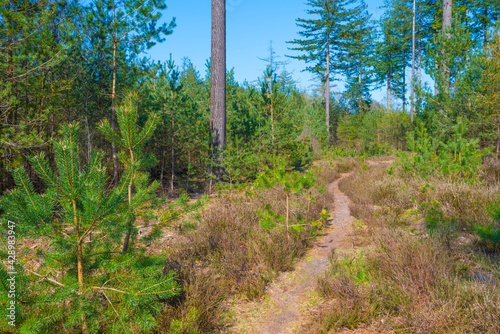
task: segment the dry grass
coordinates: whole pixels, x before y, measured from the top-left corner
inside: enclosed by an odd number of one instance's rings
[[[256,211],[268,203],[277,214],[285,215],[286,197],[279,189],[264,190],[248,189],[239,193],[232,192],[222,193],[202,214],[197,228],[179,237],[168,249],[168,262],[165,270],[173,270],[183,286],[183,294],[164,311],[161,321],[161,332],[170,333],[198,333],[214,331],[222,325],[223,300],[232,295],[238,295],[244,298],[254,299],[262,296],[266,286],[279,272],[291,270],[297,258],[303,256],[312,243],[321,226],[307,225],[302,232],[287,232],[285,228],[262,229]],[[315,200],[311,201],[304,195],[298,195],[291,199],[290,217],[292,222],[300,218],[306,221],[316,221],[322,209],[326,207],[332,199],[325,193],[319,193],[314,189]],[[337,174],[329,165],[315,168],[319,185],[329,183]]]
[[[386,171],[388,165],[377,164],[342,181],[339,187],[353,199],[352,214],[363,221],[368,231],[362,235],[365,247],[352,254],[338,254],[333,258],[330,271],[318,280],[317,291],[326,301],[311,326],[311,332],[325,332],[342,328],[353,329],[363,325],[372,326],[383,332],[414,333],[500,333],[500,275],[498,255],[486,255],[481,253],[474,242],[463,244],[456,238],[464,236],[464,229],[468,230],[472,223],[488,223],[486,208],[496,197],[498,183],[492,182],[498,170],[487,163],[483,172],[483,183],[475,185],[435,179],[425,181],[396,174],[390,176]],[[429,209],[420,207],[422,202],[432,203],[438,201],[441,212],[440,219],[449,223],[438,225],[430,236],[427,230],[414,230],[415,222],[429,213]]]
[[[474,224],[483,224],[489,222],[487,208],[496,200],[499,187],[499,183],[493,184],[489,183],[469,184],[465,182],[456,182],[445,179],[433,178],[426,180],[414,177],[410,178],[396,172],[393,176],[387,173],[388,164],[377,164],[365,170],[361,170],[341,182],[338,186],[352,199],[355,204],[380,206],[394,210],[400,213],[406,210],[421,208],[421,213],[425,215],[431,203],[437,202],[443,213],[444,220],[456,222],[458,228],[468,229]],[[419,207],[422,203],[426,203],[428,207]]]

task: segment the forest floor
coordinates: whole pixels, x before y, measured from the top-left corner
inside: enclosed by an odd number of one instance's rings
[[[326,188],[332,199],[329,209],[332,215],[328,226],[304,258],[297,263],[294,271],[282,273],[267,289],[264,297],[256,301],[233,300],[230,313],[231,325],[227,329],[227,333],[244,334],[242,333],[255,334],[304,333],[308,330],[304,327],[315,305],[321,302],[315,290],[316,281],[317,277],[328,269],[330,255],[337,250],[353,247],[348,242],[349,227],[353,221],[349,208],[350,200],[338,187],[339,181],[350,174],[343,174]],[[363,333],[362,330],[355,333]]]

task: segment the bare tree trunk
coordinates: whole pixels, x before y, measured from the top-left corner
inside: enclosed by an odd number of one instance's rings
[[[406,112],[406,70],[406,53],[407,52],[403,51],[403,63],[405,64],[403,67],[403,91],[402,104],[403,112]]]
[[[443,0],[443,6],[442,31],[445,32],[446,28],[451,27],[452,21],[452,0]]]
[[[359,57],[358,62],[358,91],[359,95],[358,100],[358,109],[361,114],[362,111],[362,86],[361,88],[362,82],[362,73],[361,64],[361,60]]]
[[[273,87],[272,82],[273,84],[272,70],[272,66],[271,68],[270,87],[269,93],[268,96],[270,103],[269,108],[270,108],[271,128],[271,146],[273,151],[274,151],[275,143],[275,138],[274,123],[275,125],[274,118],[273,98]]]
[[[497,129],[497,138],[496,153],[498,157],[500,150],[500,124],[499,119],[500,118],[496,117]]]
[[[212,170],[220,180],[223,173],[222,163],[223,159],[223,151],[226,145],[226,23],[225,0],[212,0],[212,33],[211,56],[211,84],[210,129],[212,139],[211,143],[214,154],[215,161],[217,166]]]
[[[91,157],[92,147],[91,141],[91,137],[90,130],[88,122],[88,118],[86,115],[85,120],[85,125],[87,137],[87,158],[90,162]]]
[[[163,181],[164,177],[165,163],[165,149],[163,149],[162,152],[161,170],[160,173],[160,188],[163,192]]]
[[[418,87],[420,87],[421,83],[421,58],[422,50],[421,46],[422,38],[422,31],[421,33],[422,27],[422,6],[420,2],[419,7],[419,32],[418,51]]]
[[[438,68],[438,64],[436,60],[434,62],[434,67],[436,75],[434,83],[434,96],[437,96],[438,94],[438,83],[439,79],[437,74],[439,69]],[[437,58],[437,53],[436,56]]]
[[[116,32],[113,32],[113,64],[112,71],[113,69],[112,90],[111,113],[111,127],[113,131],[115,129],[116,109],[115,111],[116,99],[116,88],[117,66],[116,61],[117,45]],[[115,186],[118,186],[119,179],[118,178],[118,162],[116,145],[112,142],[112,148],[113,170],[113,177]],[[112,15],[113,21],[113,25],[115,25],[115,4],[113,1],[113,11]]]
[[[486,50],[488,42],[487,37],[488,39],[488,5],[485,5],[484,11],[484,15],[485,19],[484,28],[483,45],[485,50]]]
[[[387,75],[387,110],[390,111],[391,111],[391,72],[391,67],[389,64],[389,67]],[[389,61],[390,63],[391,56],[389,53]]]
[[[171,167],[171,185],[170,189],[173,194],[174,189],[175,169],[175,151],[174,146],[175,142],[174,129],[175,124],[174,119],[174,107],[172,104],[171,117]],[[172,102],[173,100],[173,91],[172,93]]]
[[[443,8],[442,29],[443,34],[451,27],[452,23],[452,0],[443,0]],[[442,86],[444,89],[444,93],[448,93],[449,89],[449,70],[445,62],[443,62],[441,70],[442,77],[444,82],[443,82]],[[449,39],[451,37],[449,33],[445,33]],[[447,52],[443,49],[442,51],[443,55]]]
[[[330,139],[330,62],[329,37],[327,33],[326,40],[326,69],[325,92],[325,103],[326,119],[327,139],[327,143],[329,143]]]
[[[413,7],[412,28],[412,69],[411,90],[411,96],[410,117],[411,123],[413,124],[414,115],[415,101],[415,88],[414,90],[415,82],[415,30],[415,26],[416,8],[416,4],[415,0],[413,0]]]

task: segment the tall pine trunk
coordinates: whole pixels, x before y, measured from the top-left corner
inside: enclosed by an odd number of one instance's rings
[[[387,110],[390,111],[391,111],[391,68],[389,64],[389,67],[387,75]],[[389,61],[391,57],[389,54]]]
[[[326,41],[326,69],[325,92],[325,103],[326,119],[327,139],[327,143],[329,143],[330,139],[330,46],[328,33],[327,32]]]
[[[358,100],[358,109],[361,114],[362,110],[362,71],[361,64],[361,60],[359,57],[358,62],[358,95],[359,93]]]
[[[175,134],[174,129],[175,125],[174,114],[173,93],[172,91],[171,96],[172,101],[171,116],[171,177],[170,190],[173,194],[174,190],[175,169],[175,146],[174,148],[175,140]]]
[[[418,72],[417,87],[421,88],[421,61],[422,49],[421,45],[422,41],[422,31],[421,33],[422,27],[422,6],[420,2],[419,5],[419,16],[418,43]],[[420,100],[421,101],[420,93],[417,97],[417,101],[416,106],[420,109],[421,102],[420,104]]]
[[[112,58],[113,63],[112,68],[113,74],[112,83],[111,120],[110,124],[112,129],[115,130],[116,116],[116,109],[115,111],[116,103],[116,90],[117,68],[116,56],[117,52],[117,42],[118,44],[116,33],[115,31],[113,34],[113,60]],[[113,174],[114,185],[118,186],[119,179],[118,174],[118,164],[117,151],[115,143],[112,143]],[[113,21],[113,25],[115,25],[115,4],[113,1],[113,10],[112,15]]]
[[[447,29],[451,28],[452,22],[452,0],[443,0],[443,7],[442,28],[442,32],[445,33]],[[441,68],[441,73],[443,81],[442,86],[444,90],[443,93],[447,94],[449,90],[449,69],[444,61]],[[449,33],[446,33],[447,37],[449,38],[451,37]],[[443,55],[447,52],[443,49],[442,51]]]
[[[415,0],[413,0],[413,6],[412,27],[412,67],[411,88],[411,97],[410,116],[411,124],[413,124],[414,115],[415,101],[415,87],[414,89],[415,83],[415,39],[415,25],[416,9],[416,5]]]
[[[484,18],[485,16],[483,31],[484,29],[483,35],[484,33],[483,40],[483,45],[485,52],[487,47],[488,42],[487,37],[488,39],[488,7],[489,6],[485,5],[484,12]]]
[[[418,51],[418,87],[420,87],[421,83],[421,66],[422,42],[422,6],[420,2],[419,7],[419,32]]]
[[[226,143],[226,32],[225,34],[226,26],[225,0],[212,0],[212,20],[211,55],[211,94],[210,117],[210,126],[212,151],[216,165],[211,172],[215,174],[217,178],[221,179],[223,172],[222,164],[223,158],[223,153]]]
[[[406,111],[406,51],[403,51],[403,65],[404,63],[402,76],[403,80],[403,90],[402,103],[403,113],[407,112]]]

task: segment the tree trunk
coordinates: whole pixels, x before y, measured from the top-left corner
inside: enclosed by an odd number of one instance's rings
[[[390,111],[391,111],[391,72],[391,66],[389,65],[387,76],[387,110]],[[390,53],[388,56],[389,62],[390,64],[391,57]]]
[[[222,163],[223,159],[223,151],[226,145],[226,31],[226,23],[225,0],[212,0],[212,15],[211,60],[211,94],[210,117],[210,125],[212,152],[217,166],[211,171],[221,180],[223,171]]]
[[[443,34],[451,27],[452,23],[452,0],[443,0],[443,8],[442,29]],[[442,77],[444,82],[443,82],[442,86],[444,90],[444,93],[448,93],[449,89],[449,70],[446,63],[443,62],[441,70]],[[449,33],[446,34],[449,39],[451,37]],[[447,52],[443,49],[442,51],[443,55]]]
[[[271,68],[270,84],[269,95],[268,93],[268,98],[270,102],[269,106],[270,110],[271,126],[271,143],[272,151],[274,151],[275,143],[275,137],[274,124],[275,126],[274,117],[273,98],[273,78],[272,73],[273,75],[272,66]]]
[[[162,152],[161,170],[160,173],[160,188],[163,192],[163,181],[164,177],[165,163],[165,149],[163,149]]]
[[[174,188],[175,168],[175,151],[174,146],[175,142],[174,129],[175,124],[174,119],[174,107],[172,102],[171,119],[171,170],[171,185],[170,189],[173,194]],[[172,100],[173,102],[173,93],[172,91]]]
[[[487,37],[488,39],[488,5],[485,5],[484,12],[485,22],[484,20],[484,25],[483,30],[484,28],[483,44],[485,52],[487,47],[488,42]]]
[[[403,92],[402,103],[403,113],[406,112],[406,75],[405,71],[406,67],[406,53],[407,52],[403,51],[403,75],[402,73],[403,81]]]
[[[359,57],[358,62],[358,95],[359,93],[358,100],[358,109],[361,114],[362,110],[362,71],[361,64],[361,60]]]
[[[326,69],[325,92],[325,103],[326,119],[327,139],[327,143],[329,143],[330,139],[330,58],[329,41],[329,37],[327,32],[326,41]]]
[[[415,33],[415,26],[416,8],[416,4],[415,0],[413,0],[413,7],[412,28],[412,69],[411,90],[411,97],[410,116],[411,124],[413,124],[414,113],[415,101],[415,93],[414,89],[415,83]]]
[[[124,244],[122,251],[124,253],[128,252],[131,234],[132,234],[133,230],[134,219],[135,215],[128,219],[130,219],[127,233],[125,237]],[[132,190],[135,174],[134,172],[129,183],[127,192],[128,196],[128,204],[129,208],[130,208],[132,201]],[[130,161],[131,165],[135,165],[135,161],[134,156],[132,149],[129,150],[130,156]]]
[[[451,27],[452,21],[452,0],[443,0],[443,8],[442,29],[443,33],[445,31],[447,27]]]
[[[418,40],[418,66],[417,64],[418,70],[417,87],[421,88],[421,60],[422,50],[421,46],[422,38],[422,6],[420,2],[419,4],[419,9]],[[420,110],[421,103],[421,99],[420,94],[417,95],[417,99],[416,106],[417,110]]]
[[[116,31],[113,34],[113,64],[112,68],[113,72],[112,87],[111,115],[111,127],[113,131],[115,128],[116,110],[115,112],[116,96],[116,87],[117,67],[116,60],[117,46]],[[115,186],[118,186],[119,179],[118,178],[118,162],[116,146],[113,142],[112,147],[113,171],[113,177]],[[115,5],[113,2],[113,11],[112,15],[113,21],[113,25],[115,25]]]
[[[77,273],[79,289],[77,293],[81,294],[83,293],[84,283],[83,248],[83,240],[80,235],[80,228],[77,210],[76,200],[72,200],[73,214],[73,218],[75,226],[77,241]],[[88,328],[86,320],[85,315],[81,315],[82,327],[82,334],[88,334]]]

